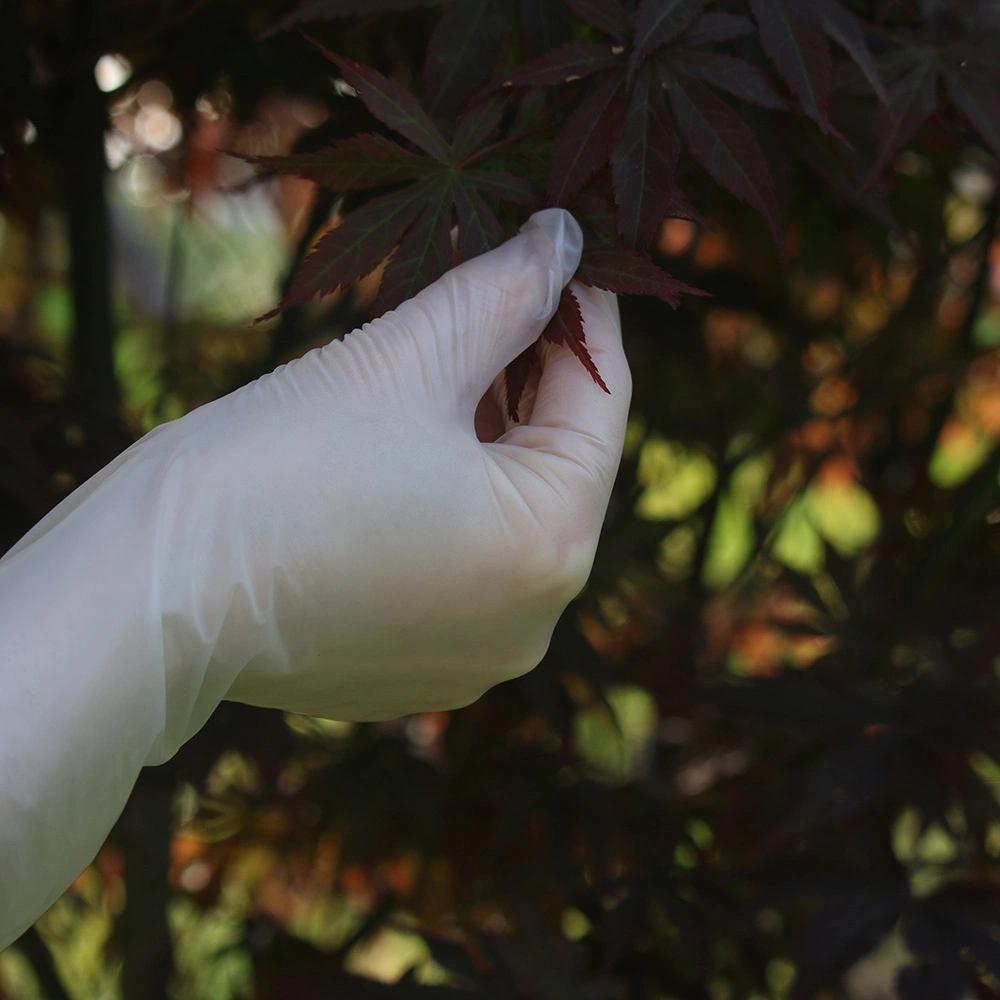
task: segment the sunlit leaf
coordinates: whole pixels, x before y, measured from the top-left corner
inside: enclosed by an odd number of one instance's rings
[[[844,555],[854,555],[875,541],[879,531],[880,519],[878,507],[870,493],[857,482],[822,481],[813,484],[807,494],[806,499],[813,523],[828,542]]]
[[[788,509],[783,516],[778,534],[770,553],[778,560],[796,572],[808,575],[816,572],[822,568],[825,556],[824,542],[810,516],[806,503],[799,498]]]
[[[752,514],[734,493],[728,492],[720,498],[712,523],[701,576],[706,586],[717,590],[730,585],[745,565],[754,550],[755,537]]]
[[[641,777],[648,768],[654,744],[657,719],[657,707],[649,692],[637,686],[621,684],[610,688],[605,692],[606,704],[596,703],[575,715],[573,727],[573,744],[576,751],[589,766],[594,769],[597,780],[606,783],[619,784]]]
[[[927,466],[928,475],[935,485],[948,489],[958,487],[984,465],[995,445],[994,439],[980,428],[953,414],[944,424]]]
[[[644,487],[635,504],[636,517],[646,520],[678,520],[697,510],[711,495],[717,479],[717,471],[711,459],[700,450],[689,449],[677,442],[667,441],[654,435],[643,443],[640,453],[636,481]]]

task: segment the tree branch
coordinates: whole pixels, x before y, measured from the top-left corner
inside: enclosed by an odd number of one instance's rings
[[[119,924],[123,958],[122,985],[122,1000],[167,1000],[174,969],[172,942],[166,911],[169,898],[168,875],[173,824],[172,807],[175,785],[173,764],[155,768],[144,768],[113,834],[125,854],[126,905]]]
[[[73,333],[71,347],[72,384],[74,392],[87,402],[110,413],[118,410],[121,395],[113,362],[114,324],[111,297],[110,242],[105,192],[106,168],[104,137],[107,121],[106,100],[98,87],[89,60],[70,59],[72,69],[61,78],[52,93],[53,128],[50,140],[60,165],[63,202],[67,220],[70,257],[70,285],[73,307]],[[77,53],[90,52],[96,31],[96,12],[93,0],[78,0],[73,12]]]

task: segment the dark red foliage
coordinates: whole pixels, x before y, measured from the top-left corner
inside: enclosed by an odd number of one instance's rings
[[[581,362],[594,380],[606,393],[610,392],[600,375],[587,349],[582,314],[577,299],[569,288],[563,290],[556,313],[543,332],[542,337],[550,343],[567,346]]]
[[[613,245],[604,244],[589,247],[584,250],[578,274],[579,279],[587,284],[623,295],[654,295],[676,307],[681,294],[703,295],[707,293],[683,283],[672,277],[655,265],[646,253]]]
[[[643,0],[633,7],[614,0],[547,0],[524,24],[526,54],[532,55],[540,38],[558,41],[549,51],[511,66],[518,39],[509,0],[457,0],[447,5],[427,45],[422,101],[403,85],[346,57],[321,48],[378,121],[409,144],[405,147],[380,134],[346,139],[316,154],[258,158],[262,167],[304,175],[340,193],[410,182],[410,186],[359,209],[313,250],[278,310],[347,285],[398,248],[384,278],[374,311],[386,310],[439,276],[450,262],[452,225],[458,225],[458,249],[464,258],[494,247],[540,202],[538,191],[517,174],[512,155],[553,144],[545,188],[547,203],[570,207],[593,178],[602,176],[616,207],[616,232],[601,237],[635,252],[647,250],[663,218],[680,212],[682,179],[690,175],[690,160],[764,217],[776,243],[781,246],[783,226],[773,175],[774,135],[790,119],[807,117],[827,136],[832,156],[857,141],[874,148],[867,179],[875,177],[936,109],[941,76],[955,105],[994,148],[1000,149],[1000,90],[995,65],[979,46],[938,49],[918,38],[891,44],[882,36],[875,58],[869,40],[875,27],[838,0],[750,0],[744,4],[703,0]],[[836,123],[832,96],[849,80],[852,93],[866,93],[875,109],[873,134],[847,136],[848,122]],[[360,13],[357,3],[309,2],[279,23],[283,26]],[[537,90],[542,102],[515,99],[522,109],[513,115],[499,87]],[[568,39],[567,14],[576,17],[594,40]],[[764,61],[749,47],[729,47],[756,30]],[[630,294],[658,284],[648,277],[630,282]],[[734,99],[759,109],[753,117],[728,102]],[[464,107],[456,129],[447,120]],[[400,1],[384,9],[419,6]]]
[[[620,70],[605,78],[575,110],[556,139],[553,151],[553,164],[549,180],[548,198],[553,205],[566,206],[607,162],[623,126],[622,115],[624,103]]]
[[[822,0],[750,0],[750,5],[757,22],[762,45],[799,101],[803,111],[817,123],[824,132],[830,130],[827,105],[831,79],[831,57],[825,35]]]

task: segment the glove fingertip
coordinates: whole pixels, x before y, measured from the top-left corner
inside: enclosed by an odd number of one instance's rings
[[[562,289],[569,282],[579,265],[583,247],[583,233],[578,223],[567,210],[559,208],[550,208],[534,213],[521,228],[522,233],[537,230],[544,234],[555,250],[550,269],[550,279],[545,307],[539,314],[539,318],[548,318],[555,312]]]

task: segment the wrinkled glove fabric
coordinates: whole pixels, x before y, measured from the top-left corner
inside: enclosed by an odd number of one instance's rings
[[[499,372],[540,335],[580,259],[581,231],[569,214],[555,208],[535,215],[520,236],[448,273],[397,310],[174,422],[156,428],[61,503],[0,561],[0,949],[28,927],[90,862],[129,796],[140,767],[168,760],[225,698],[335,719],[370,720],[466,705],[490,687],[535,667],[547,648],[558,615],[587,579],[620,456],[631,387],[613,297],[577,284],[589,348],[612,394],[605,395],[566,348],[545,344],[541,374],[515,426],[496,404]],[[484,443],[476,433],[475,414],[491,404],[500,435]]]

